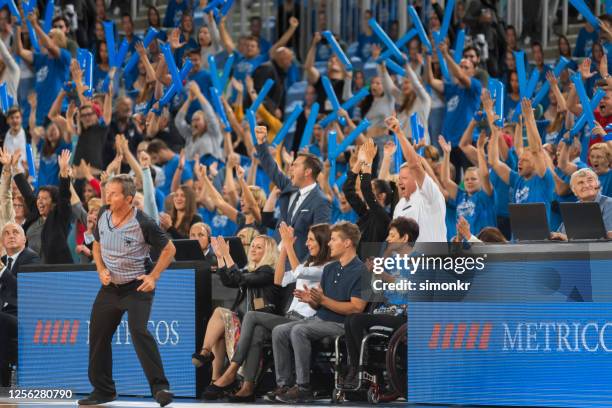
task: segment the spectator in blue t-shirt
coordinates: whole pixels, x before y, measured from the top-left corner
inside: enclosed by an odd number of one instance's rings
[[[521,103],[521,107],[525,120],[529,146],[519,155],[518,172],[511,169],[499,159],[498,132],[493,131],[491,150],[489,159],[493,169],[502,180],[514,189],[513,203],[544,203],[547,211],[548,220],[550,218],[551,204],[555,187],[555,182],[551,171],[548,165],[550,159],[544,151],[533,113],[531,102],[525,98]]]
[[[511,121],[513,117],[517,107],[520,101],[520,93],[519,86],[518,75],[516,71],[511,71],[508,75],[508,82],[507,88],[505,93],[504,108],[504,116],[507,120]]]
[[[103,88],[104,82],[110,71],[109,57],[108,50],[108,44],[104,41],[97,44],[95,50],[94,59],[95,63],[93,69],[93,84],[94,92],[99,92],[103,93],[105,91]]]
[[[378,43],[377,37],[374,35],[372,30],[368,23],[371,17],[372,19],[372,14],[371,10],[366,10],[364,13],[364,17],[363,26],[361,32],[358,36],[357,41],[358,45],[356,54],[361,60],[365,62],[370,58],[371,54],[371,48],[372,44]]]
[[[164,27],[177,27],[180,22],[184,12],[186,12],[189,8],[189,0],[169,0],[167,5],[166,12],[163,23]]]
[[[456,208],[456,215],[455,224],[461,216],[468,221],[471,229],[477,233],[485,227],[496,226],[494,195],[493,187],[490,181],[484,148],[486,141],[485,135],[481,135],[478,140],[477,155],[478,167],[470,167],[464,172],[462,189],[450,178],[450,158],[451,146],[444,140],[443,136],[439,136],[439,143],[444,153],[443,162],[441,172],[441,183],[448,193],[447,201]]]
[[[164,172],[165,180],[164,184],[159,187],[162,193],[167,196],[172,191],[173,179],[177,171],[181,173],[180,178],[180,182],[176,183],[177,187],[182,184],[185,184],[192,188],[193,184],[193,171],[190,166],[185,166],[184,160],[180,160],[179,154],[177,154],[170,149],[163,141],[155,139],[147,146],[147,152],[151,157],[152,163],[161,166]]]
[[[257,16],[253,16],[250,20],[250,28],[251,36],[257,38],[261,56],[267,56],[272,46],[272,43],[266,39],[262,37],[262,21],[261,17]]]
[[[480,96],[482,88],[481,82],[475,78],[476,68],[470,59],[463,58],[459,65],[455,62],[454,57],[450,55],[446,44],[442,42],[439,46],[453,80],[449,82],[434,78],[432,73],[431,58],[427,58],[428,67],[427,74],[427,81],[436,92],[444,94],[446,101],[445,118],[441,132],[452,147],[450,159],[456,169],[455,182],[459,182],[460,169],[469,167],[469,162],[458,146],[463,132],[480,106]]]
[[[41,52],[33,52],[23,48],[20,37],[21,29],[17,28],[17,53],[28,63],[33,65],[36,77],[35,90],[38,96],[38,101],[36,113],[36,125],[43,125],[46,121],[47,115],[57,95],[62,89],[65,82],[68,79],[71,59],[71,54],[66,48],[67,44],[67,40],[64,33],[58,29],[51,29],[48,36],[41,28],[35,15],[31,13],[28,17],[39,39],[41,48]]]
[[[63,134],[59,127],[56,123],[51,123],[47,126],[44,138],[36,143],[37,149],[39,153],[38,182],[38,186],[54,185],[59,186],[59,168],[58,159],[63,150],[72,150],[72,144],[70,139],[71,135],[66,132]],[[35,143],[34,136],[31,142]]]
[[[259,39],[253,36],[242,37],[239,41],[239,45],[237,49],[225,25],[225,17],[219,22],[219,30],[222,43],[228,54],[235,53],[236,57],[234,61],[233,72],[233,76],[238,80],[244,82],[247,76],[251,76],[256,68],[267,60],[269,56],[261,54],[259,44]]]
[[[584,26],[580,30],[576,41],[576,45],[574,49],[574,56],[580,58],[588,56],[588,51],[591,50],[593,43],[596,42],[599,36],[597,30],[587,22],[585,20]]]

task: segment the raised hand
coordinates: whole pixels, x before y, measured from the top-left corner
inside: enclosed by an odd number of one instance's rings
[[[293,151],[291,153],[287,152],[286,148],[283,145],[281,152],[281,157],[284,163],[289,166],[293,163],[295,154]]]
[[[244,86],[242,82],[233,77],[232,77],[230,81],[231,86],[236,90],[238,94],[242,94],[244,91]]]
[[[525,120],[535,120],[531,101],[527,98],[523,98],[521,102],[521,107]]]
[[[138,158],[141,166],[144,169],[149,168],[151,165],[151,159],[149,154],[145,151],[141,151]]]
[[[394,141],[392,139],[384,144],[383,150],[384,156],[392,156],[396,151],[397,147]]]
[[[299,21],[298,19],[294,17],[290,17],[289,22],[290,26],[294,28],[297,28],[299,25]]]
[[[293,245],[296,239],[293,228],[289,226],[284,222],[282,222],[279,226],[279,232],[284,247],[286,248]]]
[[[67,149],[64,149],[61,153],[58,159],[58,163],[60,170],[60,176],[64,177],[68,177],[69,175],[71,152],[71,151]]]
[[[366,141],[362,146],[360,150],[360,156],[363,156],[363,160],[366,164],[370,164],[372,163],[377,152],[377,148],[372,139],[370,138],[366,140]]]
[[[470,225],[467,221],[463,216],[460,216],[457,222],[457,230],[458,234],[466,240],[468,240],[471,236]]]
[[[477,148],[480,149],[484,150],[486,142],[487,142],[486,132],[483,130],[480,134],[478,139],[477,142]]]
[[[558,80],[557,78],[552,71],[547,71],[546,74],[546,78],[548,82],[549,82],[552,87],[552,85],[556,86],[558,84]]]
[[[267,128],[264,126],[256,126],[254,130],[255,134],[258,144],[263,144],[266,142],[267,138]]]
[[[168,41],[170,45],[173,50],[179,48],[183,47],[186,43],[187,42],[180,42],[180,29],[178,28],[173,29],[168,37]]]
[[[483,89],[482,92],[481,96],[481,100],[483,105],[483,108],[487,114],[487,115],[492,114],[493,114],[493,101],[491,97],[491,95],[488,89]]]
[[[583,80],[586,80],[592,77],[597,73],[595,72],[591,72],[591,63],[592,63],[590,58],[585,58],[579,67],[579,70]]]
[[[444,136],[440,135],[438,137],[438,142],[440,146],[444,153],[445,154],[450,154],[450,153],[452,149],[450,144],[445,140]]]
[[[394,116],[390,116],[385,119],[385,124],[389,130],[397,135],[401,134],[401,129],[399,120]]]
[[[15,174],[20,171],[19,163],[20,163],[21,154],[21,150],[16,150],[11,157],[11,166],[14,174]]]
[[[2,148],[0,148],[0,163],[1,165],[2,163],[3,169],[10,169],[11,161],[12,157],[10,153],[6,149]]]
[[[244,180],[245,172],[244,168],[243,167],[238,165],[238,166],[235,167],[236,171],[236,174],[239,180]]]
[[[231,153],[228,157],[227,165],[231,168],[235,168],[239,166],[240,164],[240,156],[236,153]]]
[[[315,32],[313,36],[313,44],[317,44],[322,40],[322,36],[320,32]]]
[[[172,225],[172,220],[169,214],[163,212],[159,214],[160,224],[160,225],[164,230],[168,230]]]

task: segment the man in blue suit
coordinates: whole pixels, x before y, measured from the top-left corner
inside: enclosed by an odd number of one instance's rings
[[[304,260],[308,252],[305,244],[309,227],[314,224],[330,222],[331,212],[331,205],[317,183],[317,177],[322,169],[321,161],[315,156],[309,153],[299,153],[291,166],[289,178],[280,170],[269,152],[267,143],[268,137],[266,127],[256,126],[255,132],[258,143],[256,147],[257,155],[263,170],[281,191],[279,199],[280,216],[277,222],[275,237],[279,242],[278,224],[284,222],[293,228],[296,239],[295,246],[296,254],[300,260]]]

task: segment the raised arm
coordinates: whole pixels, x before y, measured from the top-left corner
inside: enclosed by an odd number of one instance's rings
[[[438,46],[448,67],[450,74],[458,80],[461,85],[467,88],[471,88],[471,80],[469,76],[461,69],[454,59],[450,54],[448,50],[448,46],[445,42],[441,42]]]
[[[477,151],[476,147],[473,146],[473,134],[474,130],[477,125],[476,119],[472,118],[462,136],[459,143],[459,147],[466,156],[471,163],[475,165],[478,162]]]
[[[36,14],[32,13],[27,16],[36,34],[40,41],[41,45],[47,49],[49,53],[52,57],[56,58],[60,56],[60,49],[55,43],[42,29],[39,24]]]
[[[492,131],[490,140],[488,145],[489,147],[489,161],[493,169],[496,173],[506,184],[510,184],[510,174],[511,170],[505,163],[500,160],[499,151],[499,132],[495,130],[496,131]]]
[[[34,62],[34,53],[30,50],[25,49],[22,42],[21,37],[21,27],[17,25],[16,30],[16,53],[29,64],[32,65]]]
[[[402,152],[419,188],[421,188],[426,174],[421,162],[420,157],[415,150],[412,144],[407,139],[402,130],[399,122],[396,117],[391,116],[386,119],[385,123],[389,130],[390,130],[396,134],[402,150]]]
[[[271,59],[274,55],[277,49],[285,46],[291,39],[297,29],[299,25],[299,21],[296,17],[291,17],[289,21],[290,25],[288,29],[270,49],[268,54]]]
[[[568,176],[574,173],[577,169],[577,165],[571,161],[570,162],[569,156],[569,152],[570,146],[568,146],[569,139],[569,135],[567,132],[559,142],[558,148],[560,149],[558,167]]]
[[[230,35],[227,30],[225,24],[226,18],[225,16],[221,18],[219,25],[219,31],[221,42],[223,46],[228,53],[229,54],[233,53],[235,49],[235,45]]]
[[[268,149],[267,138],[268,138],[266,126],[255,126],[255,134],[258,144],[256,148],[261,167],[271,180],[282,190],[291,185],[290,178],[279,169],[277,164],[272,157]]]
[[[146,73],[146,82],[152,82],[156,80],[156,75],[155,70],[151,64],[148,57],[147,53],[142,42],[138,41],[135,46],[136,50],[145,69]]]
[[[534,162],[536,173],[541,177],[543,177],[547,168],[545,160],[543,156],[545,154],[542,147],[542,142],[537,127],[530,100],[526,99],[522,99],[521,105],[522,111],[525,116],[525,121],[529,145],[528,147],[534,157]]]
[[[7,67],[8,71],[11,75],[16,78],[11,78],[17,82],[18,82],[20,73],[19,65],[16,62],[11,53],[7,48],[3,41],[0,41],[0,57]]]
[[[314,85],[320,78],[320,74],[314,65],[315,61],[316,51],[317,44],[321,41],[321,34],[315,31],[311,45],[308,51],[304,65],[304,69],[306,73],[307,79],[309,83]]]
[[[451,145],[446,141],[441,134],[438,139],[438,142],[441,147],[443,151],[443,159],[440,174],[440,181],[444,189],[447,191],[449,198],[455,199],[457,194],[458,188],[457,184],[452,179],[450,175],[450,159]]]
[[[432,57],[429,55],[426,56],[425,73],[425,78],[427,83],[437,92],[441,94],[444,93],[444,83],[442,80],[435,78],[433,74],[432,63]]]
[[[485,156],[485,149],[486,139],[485,135],[480,135],[478,142],[477,151],[478,167],[479,175],[481,180],[482,188],[489,197],[493,194],[493,187],[490,180],[489,172],[487,162]]]

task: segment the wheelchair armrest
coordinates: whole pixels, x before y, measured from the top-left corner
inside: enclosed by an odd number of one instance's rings
[[[378,333],[390,335],[396,330],[390,327],[380,325],[376,325],[369,328],[368,332],[371,333]]]

